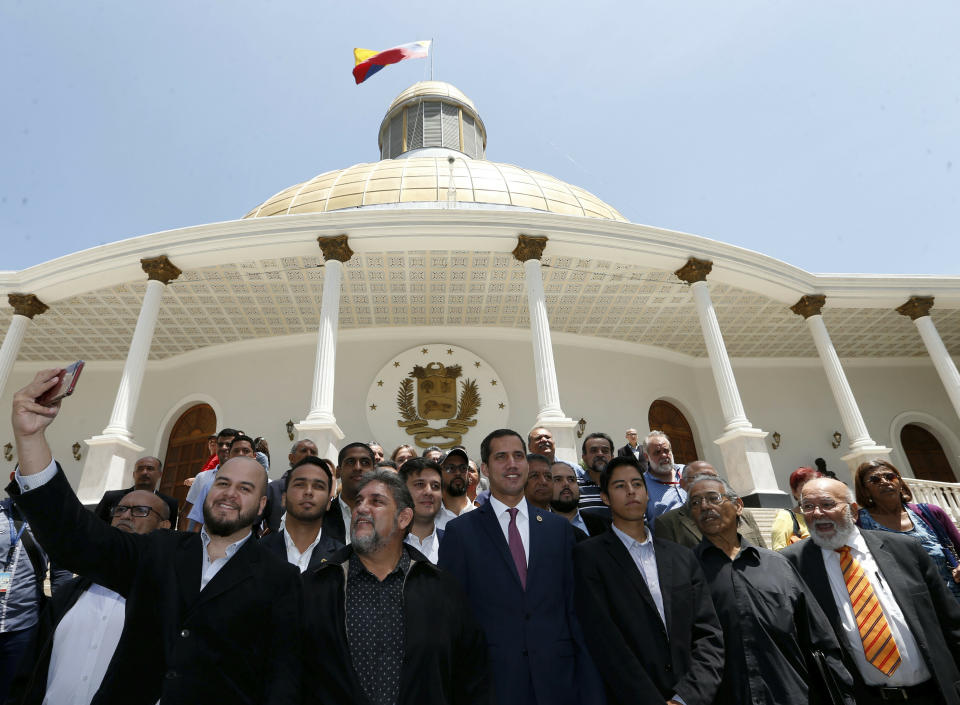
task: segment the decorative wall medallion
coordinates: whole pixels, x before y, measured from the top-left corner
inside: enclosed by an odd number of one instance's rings
[[[444,448],[467,444],[468,440],[478,446],[481,439],[489,431],[506,425],[509,408],[508,398],[498,375],[488,363],[466,349],[445,343],[436,343],[414,347],[388,360],[372,379],[367,401],[367,418],[377,441],[391,447],[404,442],[422,449],[433,445]]]

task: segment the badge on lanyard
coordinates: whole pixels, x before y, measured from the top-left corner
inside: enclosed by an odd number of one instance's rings
[[[0,572],[0,594],[4,594],[10,589],[12,581],[12,572]]]

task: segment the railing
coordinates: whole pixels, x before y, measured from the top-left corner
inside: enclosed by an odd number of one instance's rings
[[[914,502],[935,504],[941,507],[960,528],[960,484],[905,478],[913,494]]]

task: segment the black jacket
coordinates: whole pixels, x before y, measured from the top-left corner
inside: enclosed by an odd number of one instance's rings
[[[320,567],[324,559],[329,559],[339,550],[343,547],[342,543],[329,537],[326,531],[321,531],[321,537],[311,555],[307,570]],[[260,539],[261,546],[277,555],[286,561],[287,557],[286,546],[283,529],[279,529],[275,532],[268,534]]]
[[[49,483],[22,494],[15,500],[29,520],[38,541],[56,562],[126,597],[126,621],[115,654],[92,704],[155,705],[225,702],[238,704],[289,703],[299,700],[301,585],[297,569],[263,548],[255,538],[249,538],[201,591],[202,547],[201,534],[162,530],[143,535],[126,533],[106,525],[80,504],[61,470]]]
[[[135,490],[135,486],[130,488],[119,490],[113,490],[105,492],[94,511],[94,513],[108,524],[112,522],[112,510],[125,495]],[[153,492],[167,504],[170,511],[170,526],[176,529],[178,520],[178,503],[175,498],[164,494],[158,491]]]
[[[494,697],[485,641],[465,595],[455,579],[431,564],[423,555],[408,545],[403,546],[412,560],[403,587],[405,646],[397,705],[491,705]],[[304,647],[304,670],[312,675],[304,692],[304,703],[320,705],[370,705],[351,661],[346,633],[345,582],[353,546],[346,546],[329,559],[321,558],[322,566],[303,573],[305,638]]]

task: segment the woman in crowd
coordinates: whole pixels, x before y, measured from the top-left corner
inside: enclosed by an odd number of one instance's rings
[[[894,532],[915,537],[937,565],[946,584],[954,596],[960,601],[960,568],[956,554],[960,548],[960,533],[948,515],[937,505],[912,503],[913,495],[897,468],[885,460],[873,460],[859,465],[855,477],[855,488],[856,500],[860,507],[857,523],[861,528]]]
[[[804,517],[799,507],[802,489],[805,484],[812,479],[824,476],[820,472],[808,467],[801,467],[791,474],[789,480],[792,495],[796,503],[792,510],[780,510],[774,520],[771,531],[772,548],[778,551],[809,536]]]
[[[403,444],[397,447],[391,454],[390,458],[396,465],[398,469],[410,458],[418,457],[417,451],[411,446]]]

